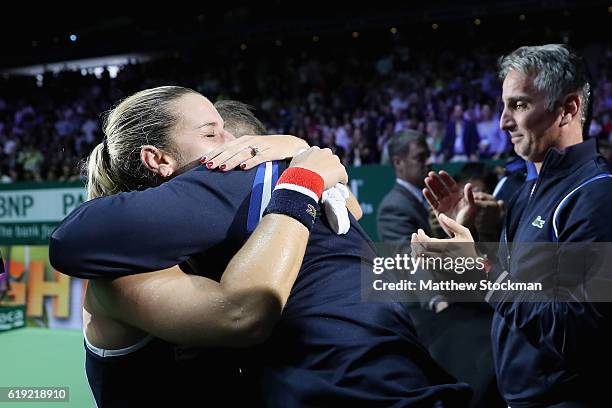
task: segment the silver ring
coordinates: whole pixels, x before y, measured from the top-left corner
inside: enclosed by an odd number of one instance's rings
[[[251,152],[251,156],[254,157],[259,153],[259,149],[257,147],[253,146],[247,146],[250,148]]]

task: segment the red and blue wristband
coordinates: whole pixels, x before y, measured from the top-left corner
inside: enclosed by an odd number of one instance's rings
[[[320,210],[318,203],[324,188],[324,180],[319,174],[303,168],[295,167],[291,167],[282,173],[273,192],[269,203],[264,214],[281,214],[289,216],[299,221],[310,231],[314,225],[316,217]]]

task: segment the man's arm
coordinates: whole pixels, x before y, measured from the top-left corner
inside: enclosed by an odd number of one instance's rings
[[[608,321],[612,315],[612,304],[608,302],[612,296],[610,281],[609,262],[610,255],[601,250],[603,243],[612,242],[612,231],[606,223],[600,220],[612,219],[612,207],[608,204],[612,198],[611,180],[602,180],[591,184],[581,189],[564,209],[559,226],[558,264],[550,267],[557,267],[556,288],[544,288],[544,293],[531,294],[527,293],[516,295],[513,303],[494,301],[501,298],[493,294],[493,306],[498,314],[503,316],[510,326],[522,331],[532,342],[546,348],[552,353],[571,359],[576,359],[602,338],[601,333],[607,330]],[[543,297],[546,301],[534,303]],[[592,298],[596,302],[588,302]]]

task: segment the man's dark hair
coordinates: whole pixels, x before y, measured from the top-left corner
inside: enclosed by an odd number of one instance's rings
[[[242,102],[234,100],[219,100],[221,101],[216,101],[214,105],[225,123],[224,129],[231,133],[236,137],[240,137],[246,135],[262,135],[267,133],[265,126],[263,124],[253,113],[254,108],[251,106]]]
[[[425,145],[427,145],[426,139],[425,135],[420,132],[416,130],[410,129],[406,129],[394,134],[391,138],[389,142],[388,147],[389,158],[391,159],[395,156],[403,156],[408,154],[410,149],[410,144],[415,143]]]

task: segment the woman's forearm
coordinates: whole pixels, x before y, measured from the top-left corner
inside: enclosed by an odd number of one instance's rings
[[[249,341],[256,343],[267,338],[273,327],[281,315],[301,266],[309,236],[309,232],[301,223],[290,217],[278,214],[270,214],[265,216],[253,234],[228,265],[222,277],[220,284],[222,292],[234,310],[234,316],[241,320],[240,324],[244,332],[248,333]]]
[[[246,288],[257,286],[268,287],[276,293],[284,307],[302,262],[309,235],[309,232],[304,225],[292,218],[281,214],[268,214],[262,219],[261,223],[238,253],[232,258],[223,275],[220,283],[223,289],[232,293],[238,293]]]

